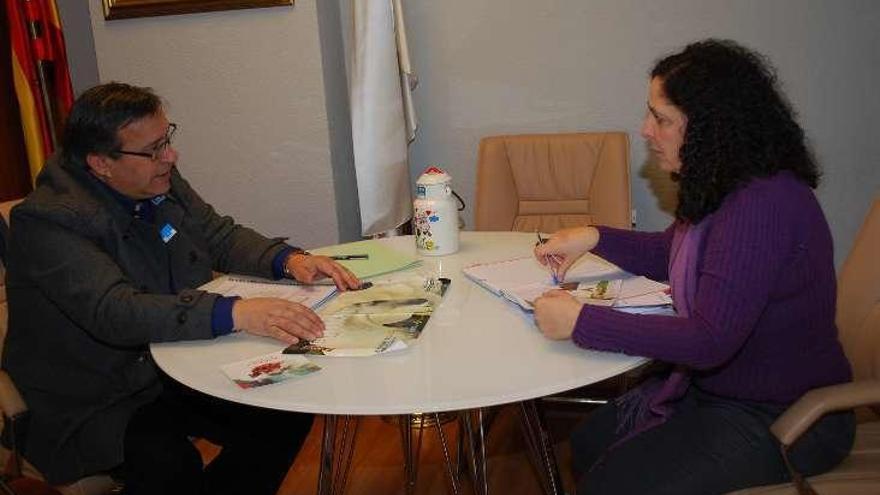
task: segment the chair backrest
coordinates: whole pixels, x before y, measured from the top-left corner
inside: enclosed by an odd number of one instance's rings
[[[860,230],[850,253],[845,261],[838,278],[838,296],[836,321],[841,342],[853,367],[854,379],[880,379],[880,197],[876,197]]]
[[[9,217],[12,207],[13,207],[22,201],[22,199],[17,199],[3,202],[0,202],[0,269],[2,269],[2,264],[5,263],[6,242],[8,234]],[[0,271],[0,275],[2,275],[2,271]]]
[[[51,493],[60,493],[64,495],[106,495],[119,492],[119,486],[109,475],[99,474],[86,477],[63,486],[55,486]],[[26,405],[6,372],[0,369],[0,401],[3,405],[0,409],[6,415],[13,416],[27,409]],[[1,357],[8,328],[8,310],[5,291],[5,260],[0,259],[0,355]],[[44,481],[42,474],[30,463],[23,459],[22,474],[31,480],[25,480],[37,494],[36,488],[40,489],[39,493],[49,493],[48,486],[41,483],[36,483],[32,480],[39,480]],[[24,199],[19,199],[0,203],[0,234],[6,235],[5,227],[9,225],[9,216],[13,207]],[[0,417],[0,431],[6,426]],[[2,452],[4,459],[10,454]],[[21,478],[15,483],[21,483]],[[1,238],[0,242],[6,242]]]
[[[0,257],[0,356],[2,356],[3,347],[8,327],[8,309],[6,300],[5,277],[5,258]],[[23,200],[20,199],[4,202],[0,202],[0,243],[6,243],[7,227],[9,223],[9,216],[12,208]],[[5,245],[0,246],[0,253],[5,253]]]
[[[596,132],[591,133],[539,134],[485,137],[480,144],[476,189],[475,228],[479,230],[554,232],[562,228],[592,224],[598,224],[621,228],[631,228],[631,209],[628,140],[625,132]]]

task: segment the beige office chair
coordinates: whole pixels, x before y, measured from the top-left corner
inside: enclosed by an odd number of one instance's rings
[[[0,370],[0,408],[2,415],[4,434],[15,431],[16,422],[24,420],[27,413],[27,407],[10,377],[4,370]],[[117,493],[119,486],[108,476],[104,475],[88,476],[71,484],[53,487],[63,495],[103,495]],[[23,458],[14,445],[11,451],[4,448],[0,449],[0,471],[5,471],[12,482],[17,478],[22,477],[44,481],[44,477],[38,472],[36,468]],[[5,266],[0,259],[0,356],[6,335],[8,322],[8,312],[5,287]],[[8,224],[10,211],[20,200],[0,203],[0,220],[4,225],[0,227],[0,234],[4,231],[3,227]],[[10,433],[13,438],[18,437],[15,433]]]
[[[826,413],[855,407],[859,420],[854,447],[850,455],[832,471],[808,479],[808,483],[820,494],[848,495],[853,494],[880,494],[880,198],[876,198],[839,275],[837,313],[836,319],[840,340],[853,367],[854,382],[819,388],[807,393],[787,410],[771,427],[771,431],[779,440],[783,448],[790,446],[817,420]],[[795,482],[736,491],[735,495],[795,495],[810,491],[799,492]]]
[[[594,224],[623,228],[631,228],[631,201],[627,134],[622,132],[596,132],[591,133],[535,134],[485,137],[480,144],[476,188],[475,229],[486,231],[538,231],[550,233],[566,227]]]
[[[602,225],[629,229],[631,225],[631,206],[628,137],[625,132],[586,132],[582,133],[538,134],[492,136],[481,139],[478,162],[476,189],[475,229],[487,231],[516,231],[552,233],[562,228],[587,225]],[[545,398],[549,402],[577,403],[602,403],[622,393],[644,376],[647,368],[638,368],[622,375],[573,391]]]

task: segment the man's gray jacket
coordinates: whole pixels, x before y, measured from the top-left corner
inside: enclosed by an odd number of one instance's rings
[[[168,197],[156,206],[154,224],[135,218],[112,193],[86,170],[86,164],[53,158],[41,172],[35,191],[12,213],[7,273],[9,329],[2,362],[21,391],[31,412],[25,455],[53,484],[66,483],[122,463],[124,430],[135,409],[155,399],[162,388],[147,346],[152,342],[212,338],[211,319],[216,295],[193,289],[212,279],[212,270],[270,277],[273,259],[285,246],[282,241],[269,239],[222,216],[200,198],[174,167]],[[168,224],[177,232],[165,243],[159,229]]]

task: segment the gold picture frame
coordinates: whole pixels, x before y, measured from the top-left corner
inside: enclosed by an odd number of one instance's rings
[[[105,19],[110,20],[139,17],[158,16],[225,10],[282,6],[292,6],[295,0],[103,0],[104,14]]]

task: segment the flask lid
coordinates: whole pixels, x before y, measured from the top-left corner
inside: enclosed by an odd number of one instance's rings
[[[416,183],[426,186],[451,183],[451,176],[440,168],[435,166],[429,166],[417,180]]]

